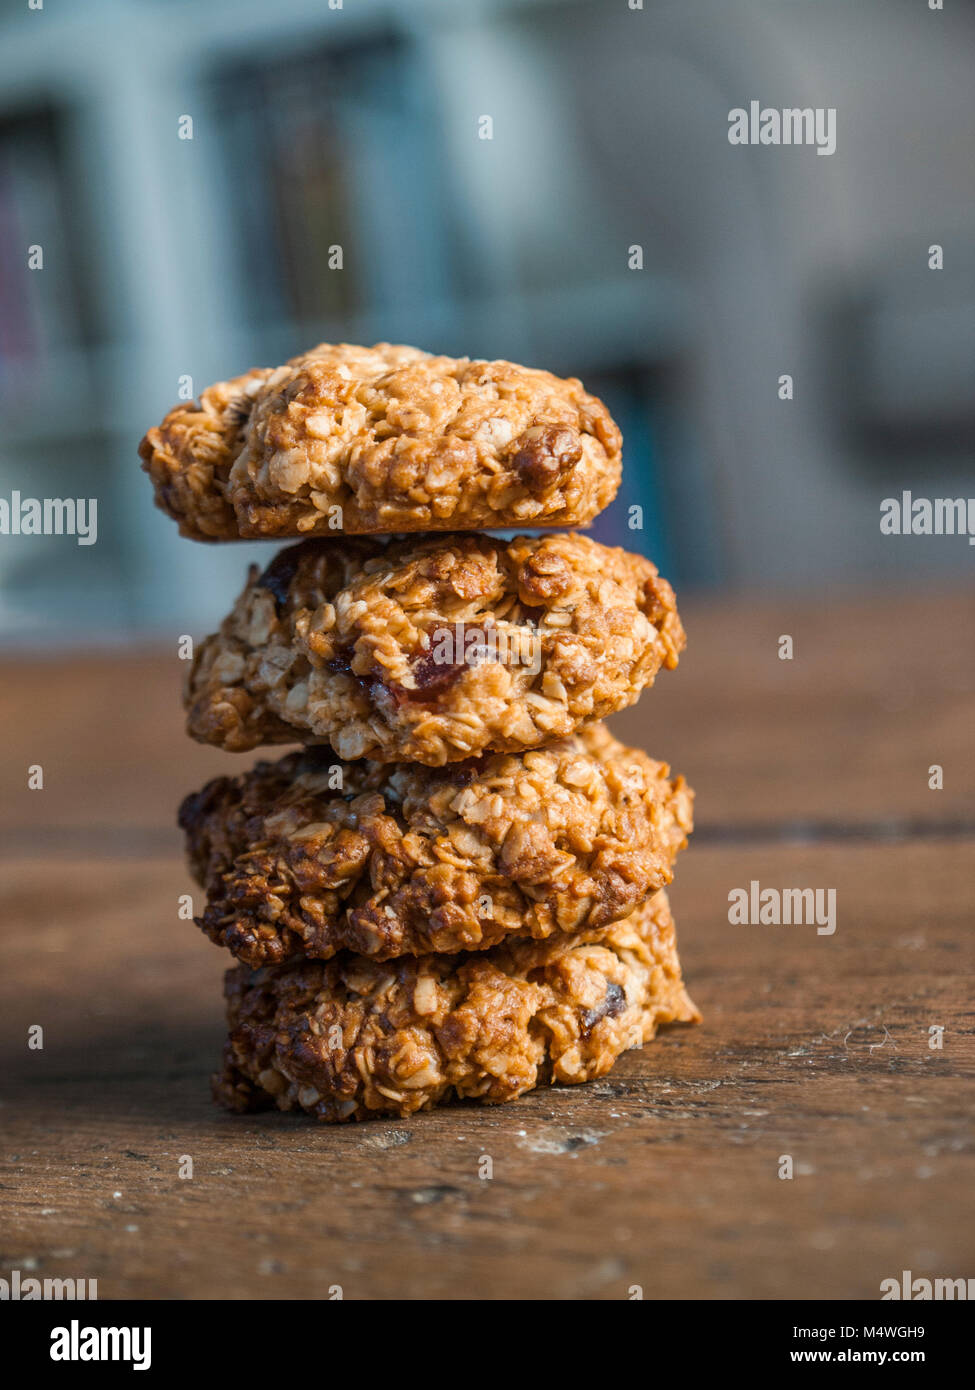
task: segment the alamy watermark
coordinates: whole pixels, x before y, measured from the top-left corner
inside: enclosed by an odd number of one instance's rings
[[[423,636],[421,643],[434,665],[453,668],[465,665],[472,666],[490,662],[511,666],[521,666],[536,675],[542,668],[542,646],[539,633],[535,629],[517,628],[502,628],[494,624],[486,624],[482,627],[460,622],[448,626],[442,626]]]
[[[833,935],[836,929],[836,889],[762,888],[758,880],[751,880],[748,888],[730,889],[728,896],[728,920],[731,925],[816,925],[818,935]]]
[[[952,535],[967,536],[969,545],[975,545],[975,498],[936,498],[916,497],[909,491],[903,491],[900,498],[888,497],[880,503],[880,530],[883,535]]]
[[[939,1278],[931,1279],[914,1277],[911,1271],[904,1269],[899,1277],[889,1277],[882,1280],[880,1286],[882,1300],[937,1301],[972,1300],[975,1296],[975,1279],[955,1278]]]
[[[97,498],[37,498],[25,497],[15,489],[8,499],[0,496],[0,535],[74,535],[79,545],[93,545],[97,539]]]
[[[42,1300],[97,1301],[97,1279],[73,1278],[40,1278],[30,1275],[24,1276],[19,1269],[12,1269],[8,1278],[0,1277],[0,1301],[38,1301]]]
[[[747,108],[735,108],[728,112],[728,141],[734,145],[800,145],[815,146],[817,155],[824,156],[832,155],[836,148],[836,108],[764,108],[758,100],[752,100]]]
[[[51,1330],[50,1360],[55,1361],[92,1362],[131,1361],[134,1371],[148,1370],[151,1366],[151,1330],[150,1326],[122,1327],[81,1326],[78,1320],[72,1320],[68,1326],[58,1326]]]

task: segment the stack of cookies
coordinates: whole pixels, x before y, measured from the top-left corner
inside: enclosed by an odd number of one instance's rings
[[[579,1083],[607,1073],[621,1053],[650,1040],[659,1025],[699,1017],[684,990],[665,888],[691,827],[691,791],[666,765],[618,743],[600,720],[635,701],[662,667],[674,668],[685,641],[671,588],[648,560],[564,531],[499,538],[485,532],[585,525],[614,498],[621,475],[621,436],[606,408],[577,382],[508,363],[445,358],[384,344],[371,348],[323,345],[277,369],[261,369],[207,389],[197,403],[177,406],[139,447],[160,504],[194,540],[298,539],[251,574],[230,616],[197,652],[186,691],[190,735],[235,753],[279,743],[302,747],[186,797],[180,812],[192,871],[207,895],[199,927],[240,962],[225,978],[230,1035],[215,1094],[233,1109],[302,1109],[325,1121],[414,1112],[459,1097],[501,1103],[543,1083]]]

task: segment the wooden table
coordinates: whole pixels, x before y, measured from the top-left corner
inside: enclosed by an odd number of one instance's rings
[[[0,1271],[97,1278],[100,1297],[326,1297],[338,1285],[346,1298],[626,1298],[637,1284],[647,1297],[876,1298],[886,1276],[973,1276],[972,914],[975,829],[975,603],[939,593],[847,602],[828,595],[779,605],[685,606],[691,646],[679,669],[615,723],[619,732],[682,769],[698,790],[698,831],[672,889],[688,984],[706,1019],[700,1028],[670,1030],[594,1085],[538,1092],[499,1110],[460,1106],[408,1119],[326,1129],[286,1115],[234,1118],[211,1107],[207,1080],[222,1041],[220,978],[227,959],[176,913],[178,895],[191,890],[172,818],[181,794],[243,760],[196,747],[182,735],[175,652],[6,661],[2,674],[4,943],[0,990]],[[728,892],[750,884],[836,889],[838,929],[729,925]],[[794,637],[795,660],[778,660],[778,637]],[[44,790],[27,789],[30,764],[43,765]],[[28,1028],[43,1025],[44,1050],[28,1048]],[[930,790],[928,767],[944,767],[944,790]],[[493,1158],[493,1179],[478,1177],[482,1155]],[[788,1154],[794,1177],[778,1176]]]

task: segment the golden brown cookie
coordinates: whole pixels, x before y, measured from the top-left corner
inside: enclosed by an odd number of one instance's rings
[[[194,738],[237,752],[265,743],[327,741],[342,757],[441,764],[493,750],[521,751],[552,741],[634,702],[662,667],[674,668],[685,640],[671,587],[648,560],[571,533],[510,540],[463,534],[383,543],[368,539],[312,540],[282,551],[261,575],[255,567],[230,617],[200,648],[187,685],[188,729]]]
[[[383,1113],[404,1116],[460,1097],[500,1104],[542,1084],[583,1082],[607,1074],[621,1053],[651,1040],[660,1024],[698,1021],[700,1016],[684,990],[667,897],[662,891],[624,921],[610,926],[596,942],[561,937],[542,942],[518,939],[480,955],[426,955],[377,963],[346,953],[327,963],[309,961],[251,972],[239,966],[225,977],[230,1030],[222,1073],[214,1078],[215,1097],[233,1110],[303,1110],[328,1123]]]
[[[204,390],[199,402],[178,405],[142,439],[139,453],[154,485],[158,505],[179,522],[182,534],[200,540],[580,525],[587,523],[613,500],[621,477],[621,434],[601,401],[585,392],[580,382],[511,363],[434,356],[414,348],[381,343],[371,348],[323,344],[277,368],[257,369]]]
[[[344,948],[380,960],[401,955],[488,949],[510,936],[533,937],[596,931],[625,916],[672,878],[674,860],[692,828],[692,794],[681,777],[671,778],[669,767],[620,744],[598,723],[567,739],[523,755],[495,754],[443,769],[339,760],[327,749],[310,749],[257,767],[238,778],[218,778],[184,801],[180,813],[192,871],[209,897],[199,924],[214,941],[254,968],[302,955],[325,960]]]

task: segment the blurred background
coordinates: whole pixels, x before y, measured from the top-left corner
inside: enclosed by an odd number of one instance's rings
[[[274,364],[320,341],[403,341],[454,355],[505,357],[577,376],[609,403],[625,434],[624,487],[594,534],[649,554],[681,590],[773,593],[968,581],[975,553],[960,537],[882,537],[879,502],[905,488],[929,497],[973,495],[975,327],[975,10],[958,2],[934,12],[921,0],[678,0],[408,0],[347,0],[336,10],[325,0],[53,0],[0,0],[0,496],[98,498],[98,544],[84,548],[71,537],[0,537],[0,637],[10,645],[132,640],[213,626],[228,608],[256,546],[195,546],[155,509],[135,452],[142,433],[175,403],[182,377],[201,388],[253,366]],[[749,105],[837,108],[837,151],[729,145],[728,111]],[[644,507],[645,530],[627,529],[631,504]],[[944,246],[944,270],[928,269],[930,245]],[[28,247],[43,246],[43,270],[28,268]],[[779,399],[781,375],[794,377],[794,400]],[[342,246],[342,269],[329,269],[328,247]]]

